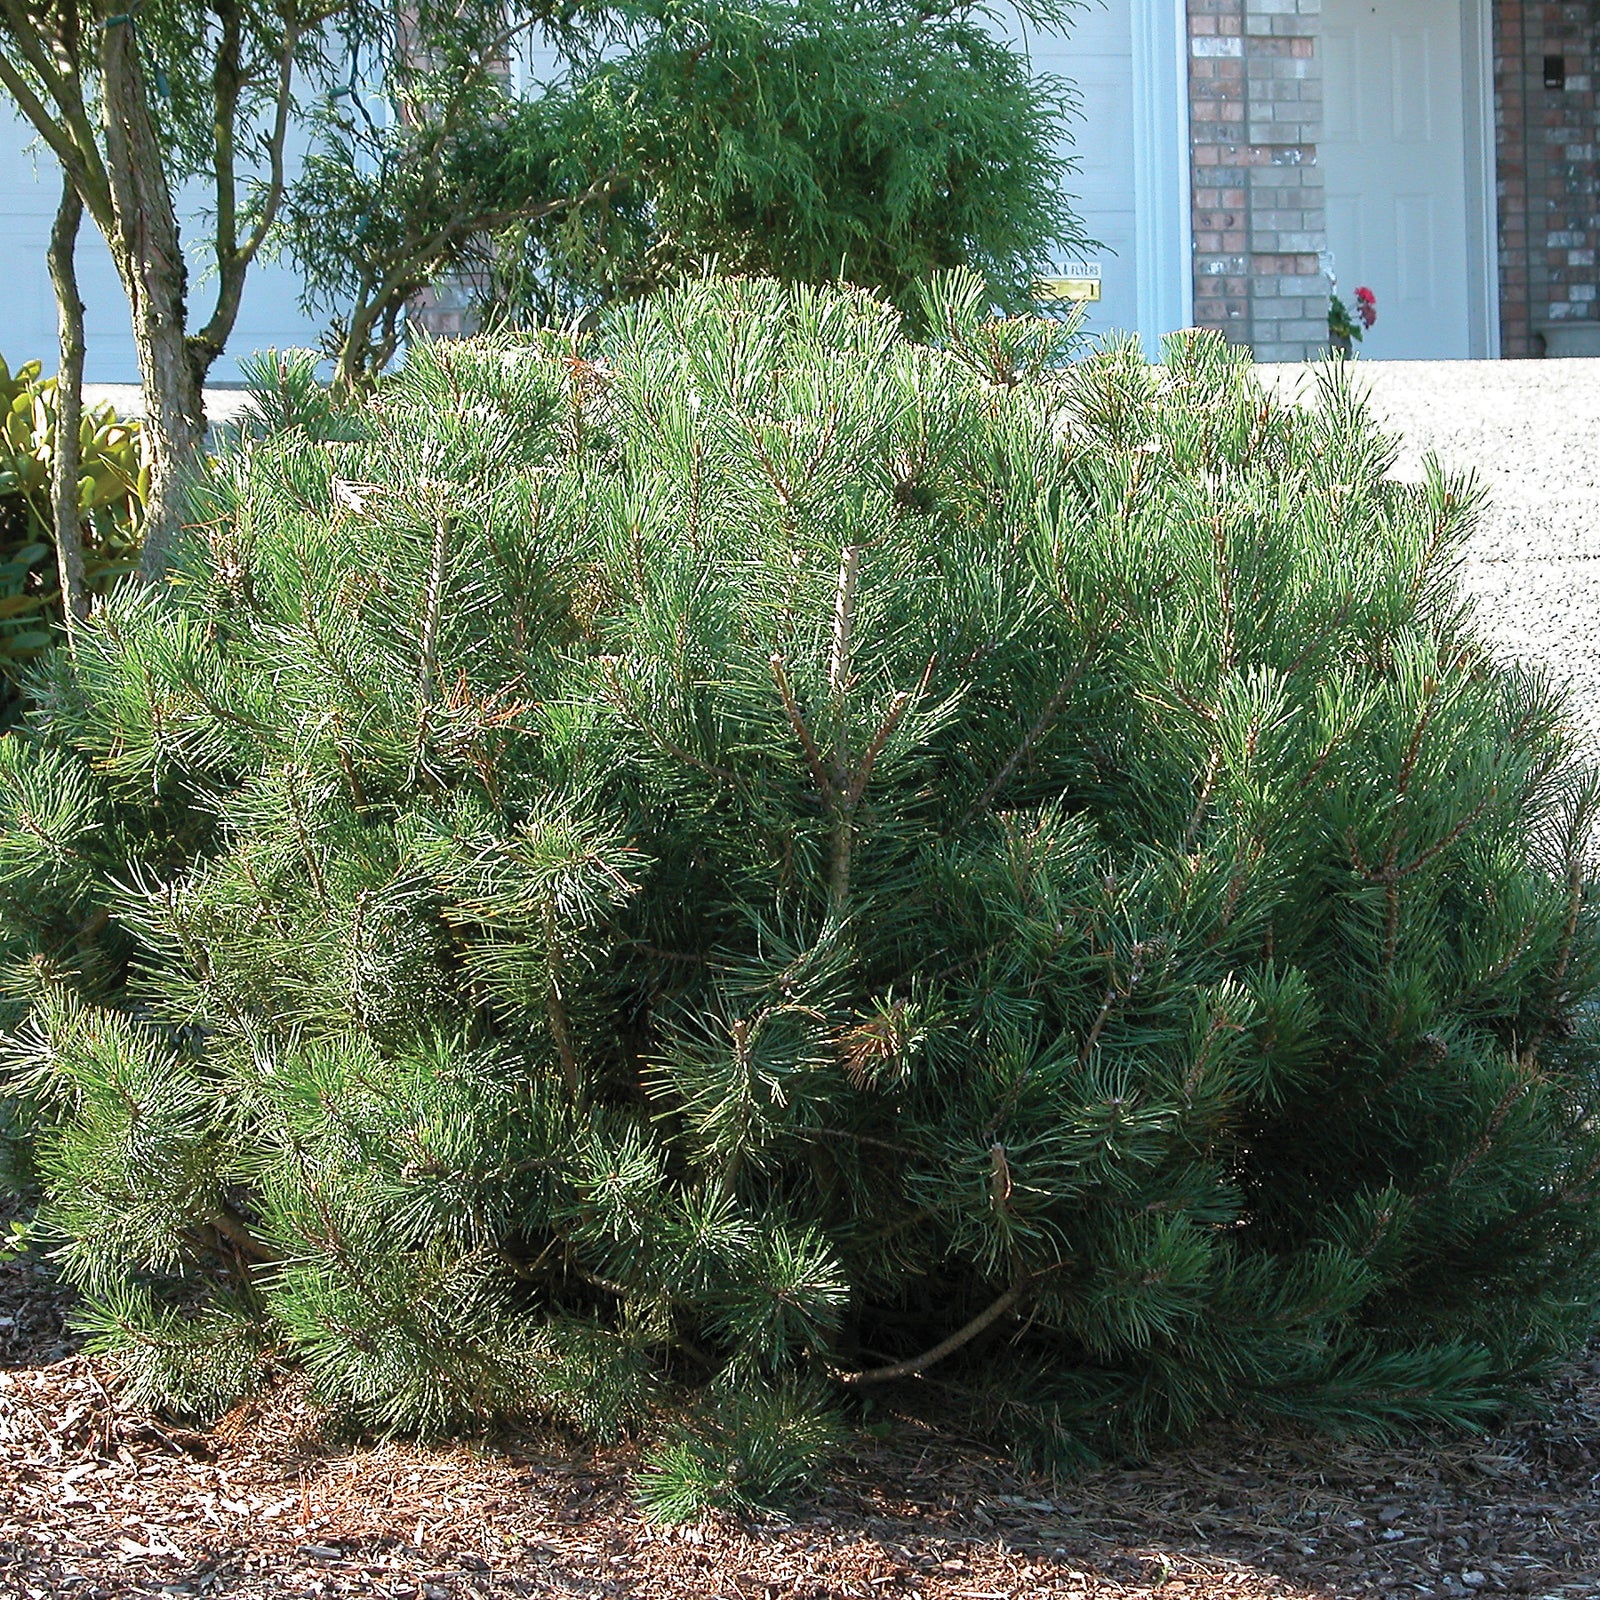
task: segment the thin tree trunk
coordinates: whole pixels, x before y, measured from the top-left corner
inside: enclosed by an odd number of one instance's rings
[[[85,574],[83,530],[79,506],[82,399],[84,356],[84,311],[75,270],[75,251],[83,210],[82,200],[72,179],[64,174],[61,197],[52,231],[47,260],[58,308],[59,364],[56,389],[56,438],[51,463],[51,496],[57,564],[69,647],[75,646],[77,628],[89,615],[89,598]]]
[[[373,338],[382,310],[381,304],[375,300],[359,302],[352,311],[350,323],[339,349],[334,376],[335,386],[346,393],[353,394],[360,392],[372,375],[373,361]]]
[[[142,569],[147,581],[158,582],[169,566],[181,522],[183,479],[199,456],[205,427],[201,381],[186,340],[186,272],[163,150],[152,121],[132,18],[122,16],[104,25],[99,44],[107,173],[116,225],[111,250],[129,301],[145,403],[144,427],[150,448],[151,486],[145,517]]]

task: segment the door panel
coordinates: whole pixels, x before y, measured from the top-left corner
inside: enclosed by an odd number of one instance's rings
[[[1470,353],[1462,19],[1459,0],[1324,0],[1325,125],[1318,158],[1324,175],[1330,249],[1341,295],[1349,305],[1358,284],[1373,288],[1380,319],[1361,347],[1364,358],[1417,359],[1466,358]]]
[[[1358,77],[1355,57],[1356,35],[1351,31],[1325,35],[1322,41],[1324,61],[1324,147],[1331,140],[1349,141],[1357,137],[1360,115],[1356,103]]]
[[[1432,285],[1438,281],[1437,231],[1434,218],[1434,198],[1428,194],[1397,195],[1393,203],[1396,250],[1396,296],[1399,304],[1410,305],[1426,301]]]
[[[1415,31],[1390,33],[1390,102],[1393,137],[1397,143],[1429,142],[1433,137],[1432,94],[1429,51],[1426,39]]]
[[[1366,259],[1362,204],[1357,196],[1328,196],[1326,204],[1329,237],[1340,241],[1339,259],[1358,261]],[[1354,286],[1347,282],[1342,286],[1348,290]]]

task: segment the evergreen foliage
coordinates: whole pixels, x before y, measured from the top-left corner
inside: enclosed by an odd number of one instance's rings
[[[1056,254],[1082,252],[1088,242],[1065,190],[1077,168],[1066,156],[1078,97],[1063,80],[1036,71],[1001,15],[970,0],[739,0],[698,0],[631,16],[616,49],[550,85],[545,97],[506,121],[508,160],[469,158],[487,169],[526,175],[542,140],[550,170],[573,193],[599,182],[594,202],[553,212],[501,244],[490,265],[493,309],[502,316],[547,317],[564,306],[647,293],[714,258],[724,270],[798,281],[860,283],[913,310],[916,285],[932,272],[966,266],[984,276],[998,302],[1018,310],[1030,303],[1034,279]],[[1022,0],[1008,25],[1067,33],[1075,7],[1071,0]]]
[[[0,901],[18,1102],[30,1117],[41,1232],[88,1298],[90,1327],[150,1391],[210,1414],[276,1369],[299,1367],[333,1410],[376,1429],[446,1429],[531,1411],[609,1436],[698,1389],[661,1435],[642,1489],[663,1514],[764,1503],[811,1471],[832,1440],[831,1403],[912,1373],[1046,1465],[1149,1444],[1222,1416],[1287,1414],[1330,1427],[1476,1423],[1591,1325],[1596,1292],[1595,901],[1585,867],[1598,791],[1549,688],[1484,653],[1450,574],[1477,492],[1434,471],[1421,487],[1386,480],[1393,453],[1336,374],[1313,410],[1278,404],[1215,337],[1178,335],[1159,369],[1120,346],[1063,369],[1054,325],[986,320],[982,286],[958,275],[928,292],[917,343],[868,295],[711,280],[616,313],[591,343],[432,345],[340,425],[288,426],[289,369],[271,427],[226,452],[200,490],[169,593],[123,589],[38,682],[32,733],[0,739]]]

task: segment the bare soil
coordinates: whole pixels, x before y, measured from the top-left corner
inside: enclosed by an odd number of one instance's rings
[[[1540,1412],[1482,1439],[1423,1439],[1398,1449],[1284,1433],[1227,1432],[1139,1467],[1105,1469],[1058,1486],[1029,1480],[977,1444],[920,1426],[906,1410],[883,1440],[865,1437],[833,1476],[786,1518],[669,1529],[650,1524],[631,1498],[629,1450],[594,1450],[557,1437],[505,1439],[431,1448],[396,1443],[335,1446],[318,1439],[311,1411],[290,1391],[239,1410],[205,1433],[179,1428],[128,1403],[107,1366],[75,1351],[61,1320],[68,1301],[25,1259],[0,1262],[0,1597],[100,1600],[127,1595],[474,1597],[525,1595],[670,1600],[1029,1600],[1033,1597],[1127,1600],[1353,1600],[1366,1596],[1600,1597],[1600,1348],[1548,1386]]]

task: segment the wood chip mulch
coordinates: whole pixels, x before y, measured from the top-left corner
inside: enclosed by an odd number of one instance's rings
[[[0,1597],[101,1600],[127,1595],[394,1597],[398,1600],[478,1600],[511,1595],[659,1600],[1033,1600],[1321,1600],[1512,1595],[1541,1600],[1600,1598],[1600,1346],[1548,1388],[1542,1413],[1485,1439],[1424,1441],[1400,1450],[1285,1433],[1226,1433],[1138,1468],[1107,1469],[1055,1487],[1026,1479],[979,1446],[900,1421],[885,1442],[863,1438],[857,1452],[790,1518],[670,1529],[650,1525],[631,1498],[627,1450],[592,1450],[552,1438],[429,1448],[394,1443],[336,1447],[318,1441],[307,1409],[290,1393],[242,1410],[202,1434],[178,1428],[127,1404],[106,1366],[75,1352],[60,1325],[65,1302],[26,1260],[0,1262]]]

